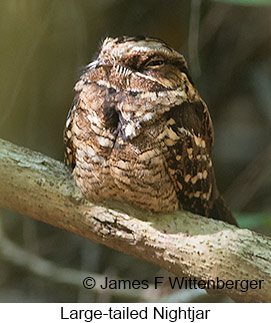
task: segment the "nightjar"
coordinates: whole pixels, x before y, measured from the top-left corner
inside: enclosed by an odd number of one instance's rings
[[[142,209],[154,212],[169,212],[180,209],[221,220],[236,225],[235,218],[227,208],[217,188],[212,162],[213,128],[207,107],[196,89],[188,71],[184,57],[161,40],[139,36],[131,37],[106,38],[102,44],[97,58],[88,65],[75,87],[76,94],[73,105],[68,114],[64,135],[65,147],[65,163],[70,166],[77,184],[86,198],[97,201],[112,200],[126,201]]]

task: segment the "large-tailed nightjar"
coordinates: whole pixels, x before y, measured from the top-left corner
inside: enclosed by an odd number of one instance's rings
[[[171,212],[179,209],[236,224],[234,217],[227,208],[217,188],[212,162],[213,128],[207,107],[197,91],[191,78],[184,57],[161,40],[141,36],[131,37],[106,38],[102,44],[97,58],[87,66],[80,79],[75,86],[76,93],[73,105],[68,114],[64,136],[65,144],[65,163],[71,167],[76,182],[86,198],[97,201],[114,200],[124,201],[142,209],[154,212]]]

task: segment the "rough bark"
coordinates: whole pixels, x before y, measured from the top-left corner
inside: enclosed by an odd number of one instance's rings
[[[183,212],[176,212],[172,214],[160,215],[146,214],[127,205],[107,202],[110,207],[98,205],[85,200],[76,186],[69,172],[64,164],[46,156],[28,149],[14,145],[4,140],[0,140],[0,205],[54,226],[64,229],[115,249],[147,260],[160,266],[177,276],[184,276],[207,280],[216,280],[217,277],[223,281],[232,280],[263,280],[261,288],[251,289],[243,293],[239,284],[236,288],[219,290],[210,288],[209,292],[226,294],[236,301],[245,302],[271,302],[271,238],[256,233],[245,229],[240,229],[222,222]]]

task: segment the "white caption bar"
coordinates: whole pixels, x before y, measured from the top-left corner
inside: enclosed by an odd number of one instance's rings
[[[96,323],[115,322],[163,322],[167,323],[182,322],[230,322],[248,322],[266,321],[266,317],[270,317],[271,304],[212,304],[208,303],[200,304],[159,303],[155,304],[131,303],[125,303],[121,304],[117,303],[85,303],[79,304],[75,303],[53,304],[46,304],[42,303],[36,304],[9,303],[5,304],[0,304],[0,322],[11,322],[46,323],[50,322],[59,323],[77,323],[92,322]]]

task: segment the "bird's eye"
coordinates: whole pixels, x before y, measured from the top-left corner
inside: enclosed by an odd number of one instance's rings
[[[162,66],[163,64],[164,66],[164,61],[161,59],[153,59],[146,63],[145,68],[152,67],[150,68],[154,67],[153,68]]]

